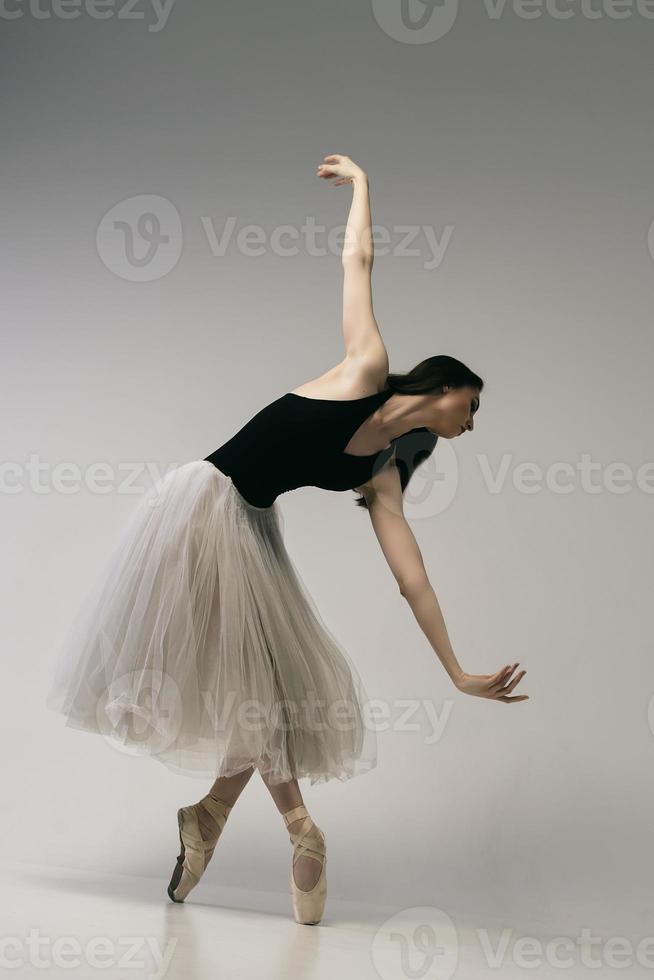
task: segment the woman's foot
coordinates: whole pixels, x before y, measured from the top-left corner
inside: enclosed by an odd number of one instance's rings
[[[290,883],[296,921],[302,924],[316,924],[322,919],[326,898],[326,842],[324,833],[312,820],[303,804],[283,813],[284,819],[294,846]]]
[[[313,888],[319,879],[322,868],[322,860],[304,853],[294,861],[293,872],[296,883],[300,889],[307,891]],[[304,818],[300,817],[287,825],[289,835],[298,834],[304,822]],[[307,834],[307,843],[310,836],[321,840],[321,830],[313,823]]]
[[[210,793],[195,804],[180,808],[177,813],[179,834],[181,849],[167,891],[172,901],[182,903],[201,878],[212,856],[232,807],[215,797]]]

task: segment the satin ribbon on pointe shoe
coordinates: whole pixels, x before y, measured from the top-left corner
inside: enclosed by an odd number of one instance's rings
[[[199,881],[208,865],[232,807],[207,794],[199,803],[180,808],[177,813],[181,850],[167,890],[169,896],[173,902],[182,902]],[[203,838],[199,817],[201,807],[214,822],[216,832],[208,838]]]
[[[317,924],[322,918],[325,906],[327,886],[326,877],[326,839],[324,834],[311,818],[305,806],[301,805],[283,814],[287,828],[292,823],[301,817],[305,818],[298,831],[289,833],[294,849],[290,880],[295,920],[302,924]],[[308,890],[300,889],[295,880],[293,871],[296,860],[305,854],[322,861],[320,876],[312,889]],[[319,836],[311,836],[308,832],[315,827],[319,832]]]

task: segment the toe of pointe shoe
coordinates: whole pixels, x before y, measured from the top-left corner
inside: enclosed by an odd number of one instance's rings
[[[197,882],[189,875],[187,867],[191,854],[187,854],[187,844],[188,838],[183,829],[184,824],[183,809],[178,810],[177,816],[180,845],[180,853],[178,857],[169,883],[167,887],[167,894],[174,903],[182,903],[192,888]]]
[[[299,924],[314,925],[319,923],[323,916],[326,901],[327,889],[327,865],[326,844],[325,835],[321,832],[320,839],[305,838],[305,844],[297,849],[301,852],[309,853],[314,857],[320,856],[322,867],[317,881],[311,889],[305,890],[299,887],[295,881],[293,864],[291,870],[291,889],[295,919]],[[307,845],[311,845],[310,850]]]
[[[169,897],[173,902],[178,903],[183,903],[185,898],[175,897],[175,889],[177,885],[174,881],[175,875],[174,871],[173,877],[167,887],[167,893]]]
[[[167,889],[168,895],[174,903],[183,903],[185,899],[198,882],[198,880],[187,873],[183,865],[177,864],[173,872],[173,875]]]
[[[299,924],[316,925],[321,921],[325,907],[327,887],[326,874],[327,855],[326,850],[326,834],[314,824],[303,804],[283,814],[287,827],[303,817],[303,821],[298,831],[289,833],[294,848],[291,868],[290,883],[295,919]],[[321,860],[322,865],[319,877],[312,889],[304,890],[297,885],[294,875],[294,866],[297,859],[305,855]]]
[[[319,878],[315,886],[310,890],[300,889],[295,882],[292,871],[290,880],[293,905],[295,919],[299,924],[316,925],[322,920],[326,901],[326,860]]]

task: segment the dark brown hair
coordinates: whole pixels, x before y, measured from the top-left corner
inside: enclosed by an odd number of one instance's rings
[[[388,373],[385,387],[392,389],[394,393],[411,394],[440,394],[446,386],[456,389],[468,386],[482,390],[485,382],[461,361],[447,355],[435,355],[420,362],[406,373]],[[395,461],[400,474],[401,487],[403,493],[416,467],[429,457],[434,450],[438,437],[423,427],[411,430],[398,438],[395,442]],[[366,498],[361,495],[354,501],[356,505],[367,508]]]

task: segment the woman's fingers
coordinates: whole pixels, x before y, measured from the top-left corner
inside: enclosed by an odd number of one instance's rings
[[[491,679],[491,687],[498,689],[504,685],[515,668],[518,664],[511,664],[497,672]]]
[[[329,154],[324,157],[322,163],[318,165],[317,174],[322,177],[339,176],[341,183],[351,183],[352,181],[354,172],[358,169],[350,158],[341,154]]]
[[[494,699],[509,702],[524,700],[530,697],[527,695],[514,696],[512,697],[508,696],[522,678],[526,672],[524,669],[520,674],[516,676],[512,682],[495,694]]]
[[[526,673],[524,668],[520,673],[518,673],[510,683],[500,689],[498,693],[502,694],[506,694],[511,692]]]
[[[331,186],[339,186],[352,183],[352,178],[348,176],[341,176],[338,172],[332,171],[326,171],[322,172],[318,169],[317,174],[321,178],[332,182]]]
[[[528,700],[530,695],[509,696],[527,672],[525,668],[513,676],[515,670],[519,662],[507,665],[492,675],[465,675],[459,686],[463,692],[481,697],[508,702]]]

